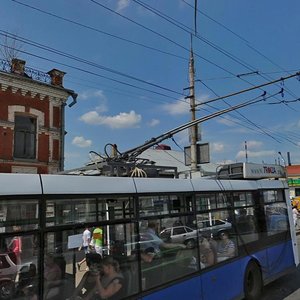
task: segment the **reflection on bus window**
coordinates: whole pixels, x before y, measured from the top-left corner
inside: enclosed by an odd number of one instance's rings
[[[126,285],[124,292],[127,296],[138,292],[139,284],[138,261],[138,255],[137,251],[138,247],[138,237],[135,225],[132,223],[121,223],[123,224],[105,225],[96,225],[89,228],[90,232],[94,232],[96,228],[101,228],[102,232],[102,255],[97,255],[96,247],[90,245],[89,250],[86,254],[80,247],[80,251],[76,251],[76,258],[77,266],[80,261],[80,266],[78,266],[75,279],[76,296],[82,294],[83,285],[87,284],[90,286],[94,287],[95,283],[89,285],[88,283],[90,277],[89,275],[92,270],[95,263],[100,264],[101,269],[101,261],[107,257],[113,258],[118,264],[120,268],[120,272],[124,278],[124,285]],[[72,270],[73,262],[66,259],[66,271]],[[76,231],[81,239],[82,231]],[[82,281],[83,276],[88,281],[83,283]],[[65,257],[67,258],[67,253],[65,253]]]
[[[192,210],[192,206],[191,197],[184,195],[162,195],[160,196],[140,196],[139,199],[140,212],[140,216],[166,215],[172,213],[183,213],[188,212]]]
[[[201,268],[206,268],[212,266],[217,263],[231,258],[237,256],[237,247],[235,227],[232,223],[232,218],[229,210],[220,210],[207,213],[199,214],[197,216],[197,224],[198,230],[200,234],[199,241],[199,248],[200,254]]]
[[[284,201],[284,197],[282,191],[271,190],[267,191],[263,191],[262,194],[265,205],[264,209],[265,211],[266,222],[268,235],[273,235],[282,232],[287,231],[289,227],[288,222],[288,215],[286,203]]]
[[[259,237],[258,232],[258,224],[256,215],[253,207],[243,207],[235,209],[235,221],[236,227],[240,241],[241,244],[245,244],[258,240]]]
[[[1,299],[24,299],[29,294],[34,295],[38,294],[39,285],[38,262],[39,251],[35,249],[34,241],[37,241],[36,236],[32,235],[19,235],[19,228],[15,228],[15,234],[6,238],[1,241],[0,266],[0,276],[1,290],[0,295]]]
[[[112,197],[108,198],[98,198],[98,212],[99,210],[98,219],[99,221],[104,220],[126,219],[131,219],[133,215],[133,202],[134,204],[133,198],[129,197]]]
[[[19,226],[20,230],[25,231],[37,229],[39,220],[39,208],[37,200],[28,200],[22,199],[22,201],[14,200],[4,200],[0,201],[0,220],[2,225],[0,228],[0,233],[9,232],[14,232],[13,226]]]
[[[168,282],[194,272],[198,270],[199,263],[197,246],[198,236],[198,232],[197,230],[186,225],[189,222],[191,222],[190,217],[181,216],[180,218],[172,218],[168,217],[160,219],[148,220],[147,228],[140,228],[141,233],[140,238],[140,248],[142,253],[141,257],[142,279],[143,289],[148,289]],[[152,258],[149,257],[150,254]]]
[[[276,233],[288,230],[288,215],[287,208],[285,203],[271,203],[273,204],[266,205],[265,208],[266,220],[267,226],[267,230],[269,235],[276,234]]]
[[[46,219],[47,217],[46,225],[49,226],[68,224],[77,223],[89,222],[96,221],[96,216],[95,212],[96,208],[96,200],[92,198],[86,198],[84,199],[62,199],[48,200],[46,208]]]

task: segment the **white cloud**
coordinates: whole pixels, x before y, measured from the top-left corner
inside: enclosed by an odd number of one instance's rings
[[[94,109],[99,113],[102,113],[108,111],[107,107],[105,103],[103,103],[99,105]]]
[[[272,150],[265,150],[263,151],[247,151],[247,154],[248,158],[266,158],[275,157],[277,153],[276,151]],[[245,159],[246,155],[245,151],[244,150],[237,152],[236,158],[237,160],[241,159]]]
[[[257,149],[262,148],[260,147],[264,144],[262,142],[253,140],[252,141],[250,140],[251,141],[246,141],[247,143],[247,149]]]
[[[90,147],[92,145],[92,141],[90,140],[88,140],[81,136],[77,136],[72,140],[72,144],[79,147],[83,148]]]
[[[215,152],[223,152],[224,150],[224,144],[215,142],[213,143],[211,143],[211,148],[212,148],[211,150]]]
[[[171,115],[176,115],[191,114],[190,109],[190,101],[183,98],[182,98],[174,102],[162,105],[162,109]],[[207,101],[207,100],[209,96],[207,95],[203,95],[195,97],[197,98],[196,105],[201,103]]]
[[[130,2],[129,0],[119,0],[117,4],[117,12],[120,12],[125,9],[129,6]]]
[[[78,97],[79,99],[86,100],[90,98],[97,98],[103,101],[106,101],[107,99],[103,91],[102,90],[90,91],[92,90],[88,90],[80,93]]]
[[[65,155],[64,155],[66,159],[77,159],[81,157],[81,154],[79,153],[69,152],[65,152]]]
[[[160,121],[157,119],[153,119],[147,124],[151,127],[154,127],[160,124]]]
[[[235,161],[228,159],[223,159],[222,161],[218,161],[214,164],[222,165],[226,164],[230,164],[235,163]]]
[[[128,113],[122,112],[115,116],[104,116],[100,115],[97,111],[91,111],[87,113],[86,113],[80,117],[80,120],[88,124],[93,125],[105,125],[111,128],[115,129],[122,128],[126,128],[137,127],[141,121],[142,118],[141,115],[135,113],[135,111],[131,111]]]
[[[186,114],[190,113],[190,104],[182,99],[180,99],[173,103],[164,104],[162,107],[162,109],[172,115],[179,115]]]

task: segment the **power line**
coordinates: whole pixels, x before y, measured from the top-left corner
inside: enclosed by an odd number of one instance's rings
[[[0,35],[6,36],[10,35],[10,38],[23,42],[30,45],[44,50],[53,53],[66,57],[71,59],[103,70],[109,72],[128,78],[154,87],[162,89],[169,92],[175,93],[175,94],[183,96],[183,94],[179,92],[170,89],[153,83],[147,81],[121,72],[90,61],[81,58],[67,53],[44,45],[25,38],[23,38],[0,29]]]
[[[104,78],[111,81],[124,85],[134,88],[146,91],[152,93],[169,98],[176,100],[179,100],[175,98],[174,98],[162,93],[151,90],[144,88],[118,80],[102,75],[99,74],[91,71],[85,70],[81,68],[67,64],[66,63],[58,62],[54,60],[40,56],[40,55],[33,54],[29,52],[23,50],[19,50],[19,52],[44,60],[54,63],[60,64],[60,65],[68,67],[85,73],[99,77]],[[0,44],[0,46],[5,47],[11,48],[6,45]]]
[[[285,140],[286,140],[292,144],[297,146],[297,145],[294,141],[287,137],[282,134],[279,134],[266,128],[264,128],[260,125],[258,125],[250,120],[245,116],[238,111],[235,112],[241,116],[246,120],[248,124],[252,125],[260,130],[262,134],[264,134],[270,137],[276,141],[280,143],[280,141],[276,138],[273,137],[274,133]],[[243,123],[240,123],[234,120],[229,120],[241,126],[249,129],[254,130],[254,129],[247,126]],[[220,96],[213,90],[205,84],[202,81],[201,83],[218,97]],[[281,104],[281,102],[277,102],[273,103],[269,102],[267,103],[268,105],[273,104]],[[291,100],[291,102],[300,101],[300,98],[293,100]],[[217,108],[210,105],[207,106],[211,107],[217,110]],[[225,101],[224,101],[228,106],[232,106],[230,104]],[[209,111],[203,108],[201,109],[204,110]],[[240,120],[242,119],[238,118],[236,119]],[[226,117],[222,117],[225,119],[226,119]]]
[[[203,102],[197,104],[194,106],[197,106],[210,103],[216,101],[223,99],[241,94],[255,89],[258,89],[265,86],[269,85],[285,80],[298,76],[300,76],[300,72],[297,72],[297,73],[284,77],[282,77],[279,79],[274,80],[266,83],[255,86],[236,92],[213,99]]]
[[[193,10],[196,9],[198,13],[199,12],[202,16],[203,15],[212,21],[225,29],[240,39],[247,43],[250,43],[247,40],[235,32],[231,30],[231,29],[227,27],[223,24],[217,21],[208,15],[198,9],[184,0],[182,0],[186,5],[190,6]]]
[[[16,0],[10,0],[18,4],[39,12],[50,16],[75,25],[95,32],[100,33],[119,40],[138,46],[167,55],[171,56],[187,61],[188,59],[179,55],[172,53],[150,46],[131,40],[124,38],[108,32],[103,31],[97,28],[87,25],[78,22],[58,15],[53,13],[48,12],[39,8],[26,4]]]
[[[16,0],[10,0],[18,4],[37,11],[62,20],[68,22],[72,23],[79,26],[113,37],[128,42],[130,42],[136,45],[143,46],[145,45],[139,43],[133,42],[128,40],[106,32],[100,30],[90,26],[82,24],[78,22],[62,17],[52,13],[47,12],[43,10],[29,5]],[[90,0],[91,1],[100,6],[110,11],[111,12],[116,14],[144,28],[156,34],[172,43],[189,52],[189,49],[172,40],[165,36],[129,18],[101,4],[96,1]],[[234,76],[234,74],[228,70],[224,68],[210,60],[194,52],[194,55],[198,57],[208,63]],[[157,49],[156,50],[165,54],[171,54]],[[178,56],[176,57],[185,59],[186,60],[188,59]],[[154,49],[154,48],[146,46],[146,47],[147,48],[152,48],[153,51]],[[249,83],[250,82],[245,81],[245,82]]]
[[[244,115],[238,111],[235,112],[248,122],[248,124],[249,124],[255,127],[261,131],[266,135],[278,142],[279,142],[275,137],[270,134],[263,128],[252,121]],[[208,88],[218,97],[221,97],[215,93],[212,89],[210,89],[206,84],[202,83],[204,86]],[[229,103],[224,100],[225,103],[230,107],[232,106]],[[210,105],[209,106],[211,107],[215,109],[217,109],[216,108]],[[277,92],[274,96],[277,94],[278,94]],[[240,119],[239,117],[238,119]]]
[[[199,39],[214,49],[218,51],[227,57],[231,59],[244,67],[253,73],[255,73],[259,75],[263,78],[265,79],[272,80],[270,76],[266,77],[254,70],[253,66],[250,65],[236,56],[207,39],[197,34],[196,29],[195,30],[195,34],[194,32],[195,37]],[[139,0],[132,0],[136,3],[140,5],[146,9],[157,15],[163,19],[179,28],[188,33],[191,34],[192,31],[193,30],[181,23],[158,10],[150,6]],[[288,89],[286,88],[287,92],[294,97],[296,97],[296,95]],[[197,10],[197,1],[195,1],[195,13]],[[259,51],[255,51],[261,55],[262,55]],[[240,75],[236,77],[240,78]],[[250,84],[247,80],[246,82]],[[188,30],[186,29],[184,28],[188,28]],[[265,55],[264,58],[266,58]]]
[[[243,66],[251,71],[253,71],[253,67],[252,67],[246,62],[237,57],[214,43],[203,37],[196,32],[196,28],[194,31],[190,28],[182,23],[167,15],[147,4],[139,0],[132,0],[136,3],[158,16],[189,34],[194,34],[194,36],[203,42],[221,53],[239,64]],[[195,11],[197,10],[196,8]]]
[[[195,10],[206,17],[210,20],[222,27],[224,29],[228,31],[244,42],[245,42],[246,46],[259,55],[265,59],[272,64],[280,69],[285,72],[284,68],[283,68],[278,64],[265,55],[260,51],[254,47],[250,45],[249,41],[248,41],[240,35],[235,32],[232,30],[208,15],[199,10],[196,6],[193,6],[185,1],[186,0],[182,0],[183,2],[194,10]],[[288,89],[286,89],[288,93],[295,97],[297,96],[293,93],[293,92]],[[260,72],[261,77],[267,79],[261,74]],[[269,79],[271,79],[271,77],[266,77]],[[289,74],[288,72],[285,73]]]

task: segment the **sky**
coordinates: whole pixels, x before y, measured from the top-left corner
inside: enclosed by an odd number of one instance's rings
[[[90,160],[90,151],[104,154],[106,144],[117,144],[120,152],[126,151],[185,123],[191,120],[189,93],[189,60],[191,45],[194,53],[195,72],[196,118],[205,117],[217,111],[251,100],[262,100],[248,106],[201,123],[201,143],[210,143],[210,162],[217,163],[246,161],[256,163],[287,163],[287,155],[289,151],[292,164],[300,164],[300,109],[299,105],[300,89],[299,75],[282,80],[300,71],[299,57],[300,49],[299,1],[259,0],[250,1],[242,0],[199,0],[195,11],[195,0],[55,0],[49,1],[27,0],[2,0],[0,10],[0,46],[13,35],[17,36],[18,58],[26,60],[26,66],[46,72],[54,68],[65,72],[64,87],[75,91],[78,95],[76,106],[66,107],[65,170],[80,167]],[[163,143],[178,151],[189,145],[189,131],[183,131]],[[208,103],[207,101],[240,92],[244,92]],[[258,88],[253,88],[276,80],[280,81]]]

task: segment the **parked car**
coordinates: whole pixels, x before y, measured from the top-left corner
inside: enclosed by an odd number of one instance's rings
[[[167,242],[180,243],[184,244],[189,248],[194,248],[197,240],[197,230],[195,230],[187,226],[176,226],[168,228],[167,228],[160,232],[159,236],[163,241]]]
[[[17,273],[17,267],[15,263],[13,262],[8,253],[3,253],[1,254],[0,255],[0,299],[2,300],[11,299],[13,295],[15,286],[15,281]]]
[[[232,224],[229,222],[223,220],[217,219],[212,219],[210,220],[202,220],[197,222],[197,225],[200,233],[204,236],[213,236],[213,237],[217,236],[222,232],[226,231],[230,231],[232,228]]]

